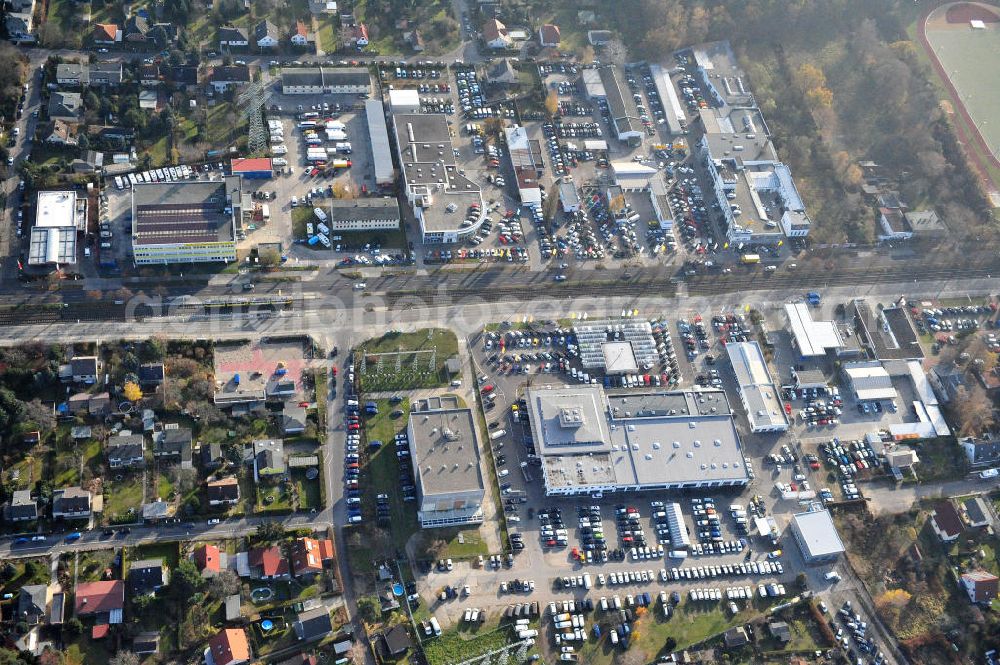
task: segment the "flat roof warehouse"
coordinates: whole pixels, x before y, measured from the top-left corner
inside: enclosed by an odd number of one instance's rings
[[[555,389],[529,389],[527,397],[532,429],[542,460],[547,495],[590,494],[604,492],[745,485],[748,480],[742,449],[728,402],[722,391],[695,391],[652,393],[607,397],[601,386],[588,385]]]
[[[132,229],[133,243],[139,245],[226,242],[232,242],[235,237],[236,213],[240,205],[241,188],[239,176],[231,176],[220,182],[178,182],[135,185],[132,190],[133,225]]]

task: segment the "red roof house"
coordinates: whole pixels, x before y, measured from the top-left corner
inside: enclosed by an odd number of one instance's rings
[[[209,640],[208,647],[204,653],[206,665],[239,665],[250,662],[251,658],[250,648],[244,629],[226,628]]]
[[[112,580],[78,584],[76,588],[75,605],[75,612],[78,617],[94,617],[98,624],[115,624],[122,623],[123,616],[125,584],[123,580]]]
[[[311,538],[300,538],[292,543],[291,554],[292,568],[296,576],[322,573],[324,562],[333,559],[332,543],[328,538],[322,541]]]
[[[997,597],[1000,586],[1000,578],[986,571],[979,570],[961,574],[961,580],[962,584],[969,596],[971,602],[979,604],[989,604]]]
[[[219,573],[221,569],[220,552],[217,546],[209,544],[205,544],[194,550],[193,557],[193,561],[201,573],[203,577],[208,577],[213,576]]]
[[[542,46],[547,47],[558,47],[561,40],[561,35],[559,27],[553,24],[543,24],[539,30],[539,39]]]
[[[256,579],[279,579],[286,580],[290,578],[289,563],[277,545],[266,548],[253,548],[249,554],[249,563],[252,577]]]

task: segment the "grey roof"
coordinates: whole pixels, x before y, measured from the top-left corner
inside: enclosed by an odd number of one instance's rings
[[[320,639],[332,632],[333,628],[328,608],[327,610],[326,605],[304,612],[298,614],[296,620],[293,625],[295,632],[299,640],[307,641],[311,641]]]
[[[156,653],[159,649],[160,636],[158,632],[153,631],[141,632],[133,638],[132,651],[137,654],[142,655]]]
[[[201,462],[203,466],[217,466],[224,460],[222,450],[222,445],[218,442],[212,442],[201,446]]]
[[[96,356],[78,356],[70,359],[70,364],[73,376],[84,375],[97,375],[98,363]]]
[[[53,495],[53,512],[58,513],[82,512],[90,509],[91,496],[90,492],[79,487],[68,487],[54,490]]]
[[[284,473],[286,466],[284,455],[283,441],[280,439],[269,439],[267,440],[255,440],[253,443],[253,452],[257,469],[260,471],[268,470],[270,474]]]
[[[754,342],[726,343],[726,350],[733,368],[744,404],[747,410],[748,419],[755,430],[788,427],[788,421],[779,397],[778,389],[770,375],[770,371],[758,343]]]
[[[45,616],[47,601],[47,585],[41,584],[35,585],[26,585],[21,587],[19,592],[17,608],[17,619],[24,619],[32,623],[36,622]]]
[[[335,221],[358,220],[379,220],[383,219],[400,218],[400,210],[396,198],[362,198],[360,199],[334,199],[330,201],[330,208],[331,220]]]
[[[140,15],[133,15],[126,21],[124,29],[124,35],[126,38],[130,36],[137,35],[145,36],[149,30],[148,21]]]
[[[323,87],[340,86],[369,86],[371,82],[371,75],[367,68],[359,67],[298,67],[294,68],[282,68],[281,77],[282,86],[302,87],[303,86]]]
[[[276,40],[280,40],[280,34],[277,27],[267,18],[259,23],[254,28],[254,37],[257,42],[267,37],[270,37]]]
[[[37,503],[31,496],[30,490],[16,490],[12,493],[12,497],[6,509],[6,514],[9,520],[25,520],[36,519],[38,514]]]
[[[476,432],[474,415],[470,409],[457,408],[414,412],[410,413],[409,424],[410,435],[409,445],[414,466],[423,497],[444,493],[483,490],[485,486],[480,468],[478,438]]]
[[[385,119],[385,110],[381,99],[370,99],[365,101],[365,109],[373,162],[376,183],[382,183],[392,180],[394,173],[387,126]]]
[[[153,449],[155,455],[178,455],[184,460],[190,461],[192,453],[192,431],[187,428],[177,428],[175,429],[166,429],[157,433],[154,437],[154,444]]]
[[[107,457],[110,459],[127,459],[142,458],[144,449],[144,438],[142,434],[136,435],[117,435],[110,438],[107,444]]]
[[[799,542],[807,559],[822,557],[838,554],[846,551],[829,511],[823,510],[806,512],[795,514],[792,518],[800,537]]]
[[[50,118],[77,118],[82,110],[82,98],[79,93],[66,91],[56,91],[51,94],[48,106],[48,111]]]
[[[77,250],[76,229],[69,227],[46,227],[34,226],[31,230],[29,245],[28,264],[34,266],[58,264],[75,264],[77,260]]]
[[[238,593],[227,597],[225,600],[225,619],[228,621],[234,621],[241,618],[242,616],[240,595]]]
[[[987,524],[992,522],[991,513],[982,498],[978,497],[973,497],[966,500],[963,504],[971,524]]]
[[[972,450],[972,459],[969,461],[974,465],[980,465],[989,464],[1000,461],[1000,439],[974,439],[970,437],[961,439],[960,442],[965,446],[971,446]]]
[[[620,134],[631,132],[642,132],[642,127],[634,101],[621,73],[615,66],[611,65],[600,68],[600,76],[605,92],[610,114],[616,130]]]
[[[165,372],[163,363],[148,363],[140,366],[138,373],[138,377],[141,383],[159,383],[164,380]]]
[[[241,200],[241,185],[239,177],[227,177],[222,181],[183,181],[135,185],[132,189],[133,233],[133,244],[142,245],[233,241],[235,237],[235,219],[240,210]]]
[[[301,87],[305,86],[320,87],[324,85],[323,68],[290,68],[282,69],[281,74],[281,82],[283,87]]]
[[[139,594],[145,594],[152,593],[165,584],[165,573],[162,559],[144,559],[130,563],[128,577],[132,593]]]
[[[83,80],[90,71],[80,63],[74,62],[64,62],[57,65],[56,76],[57,80],[66,79],[72,79]]]
[[[246,30],[240,27],[230,25],[220,27],[218,31],[218,38],[220,42],[243,41],[249,41]]]

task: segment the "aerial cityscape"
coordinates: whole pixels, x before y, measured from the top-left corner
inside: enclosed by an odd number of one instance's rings
[[[626,2],[545,0],[0,0],[0,581],[0,665],[516,665],[520,663],[802,665],[1000,665],[1000,4],[992,0],[630,0]]]

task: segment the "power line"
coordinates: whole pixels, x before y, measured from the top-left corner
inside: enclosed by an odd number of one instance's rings
[[[238,103],[241,108],[241,116],[248,119],[248,145],[247,152],[251,155],[264,153],[268,144],[268,133],[264,127],[263,110],[269,98],[262,81],[253,82],[240,96]]]

